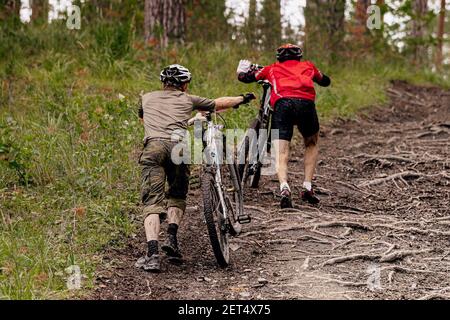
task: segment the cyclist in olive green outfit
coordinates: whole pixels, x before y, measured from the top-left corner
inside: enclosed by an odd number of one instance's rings
[[[255,97],[252,93],[235,97],[224,97],[213,100],[192,95],[186,93],[192,75],[187,68],[179,65],[170,65],[161,71],[160,78],[163,83],[163,90],[148,93],[143,95],[140,116],[143,120],[145,130],[144,149],[139,160],[142,170],[141,199],[142,197],[144,225],[147,241],[147,253],[136,262],[136,267],[152,272],[160,272],[159,244],[160,222],[167,217],[168,223],[168,238],[161,248],[166,254],[171,262],[178,263],[182,257],[177,242],[177,231],[186,207],[186,201],[188,190],[190,173],[188,164],[175,164],[171,158],[172,149],[181,139],[173,139],[175,134],[186,131],[188,121],[192,116],[192,111],[212,112],[234,107],[247,103]],[[167,182],[169,190],[164,190]]]

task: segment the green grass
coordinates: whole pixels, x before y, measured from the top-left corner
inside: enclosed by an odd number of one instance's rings
[[[136,232],[135,216],[139,209],[139,169],[136,164],[143,131],[135,113],[139,92],[154,90],[160,87],[158,76],[163,65],[176,62],[184,64],[193,71],[194,78],[190,90],[194,94],[212,97],[239,94],[246,91],[259,91],[257,85],[245,85],[235,80],[235,68],[240,58],[248,58],[261,63],[270,63],[273,53],[259,53],[231,44],[209,46],[194,44],[162,51],[144,47],[136,38],[133,25],[118,26],[102,25],[93,31],[88,29],[73,33],[55,24],[51,26],[4,28],[0,31],[0,73],[2,81],[0,99],[0,299],[30,299],[63,298],[80,293],[67,290],[66,281],[68,275],[65,271],[70,265],[79,265],[83,274],[83,289],[89,289],[104,248],[123,245],[127,237]],[[448,85],[435,75],[411,72],[404,63],[382,63],[378,61],[343,63],[326,67],[318,60],[316,64],[332,77],[334,83],[330,88],[320,89],[317,103],[321,117],[327,119],[339,116],[350,117],[360,109],[386,102],[384,91],[390,79],[403,79],[421,83]],[[256,108],[242,108],[236,112],[230,112],[226,115],[229,125],[244,127],[256,113]],[[119,100],[119,94],[126,97]]]

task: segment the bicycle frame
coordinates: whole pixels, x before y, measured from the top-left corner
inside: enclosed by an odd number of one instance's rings
[[[271,96],[272,86],[268,81],[259,81],[258,83],[262,85],[264,90],[262,100],[262,105],[260,118],[261,124],[261,128],[259,129],[264,129],[269,131],[267,136],[267,142],[263,144],[263,148],[261,151],[261,155],[263,156],[269,148],[271,134],[269,130],[270,128],[270,121],[271,113],[273,112],[273,108],[270,103]]]
[[[261,120],[269,119],[270,115],[273,110],[272,106],[270,105],[270,101],[272,88],[271,84],[267,81],[259,81],[258,83],[262,85],[264,90],[262,100],[262,116]]]

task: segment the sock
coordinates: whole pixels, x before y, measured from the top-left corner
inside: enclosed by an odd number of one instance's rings
[[[290,193],[291,191],[289,184],[286,182],[281,184],[280,185],[280,191],[283,191],[284,189],[288,189]]]
[[[169,223],[168,230],[168,234],[176,236],[177,234],[178,226],[177,224],[171,223],[170,225]]]
[[[306,182],[306,180],[303,184],[303,186],[307,191],[311,191],[312,189],[312,183],[310,182]]]
[[[158,253],[158,241],[154,240],[152,240],[147,242],[148,248],[148,254],[147,254],[150,258],[153,255],[157,255]]]

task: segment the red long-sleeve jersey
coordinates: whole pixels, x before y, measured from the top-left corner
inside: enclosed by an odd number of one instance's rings
[[[315,101],[316,94],[314,86],[314,81],[322,86],[328,86],[331,82],[329,78],[321,73],[312,62],[308,61],[287,60],[283,62],[277,62],[271,65],[258,70],[252,70],[246,73],[239,74],[239,80],[246,83],[262,80],[266,80],[270,82],[272,86],[271,104],[273,107],[280,98],[298,98],[308,100]]]

